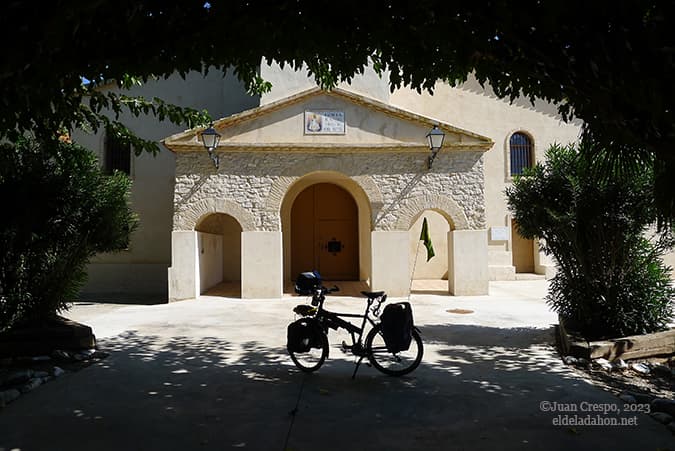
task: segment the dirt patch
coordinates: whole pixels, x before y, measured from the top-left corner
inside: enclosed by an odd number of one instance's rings
[[[568,364],[581,378],[617,395],[627,391],[636,392],[661,398],[675,399],[675,378],[672,373],[675,366],[675,357],[670,357],[643,359],[626,361],[627,368],[622,369],[616,364],[612,365],[611,369],[607,369],[596,363],[585,359],[578,359]],[[643,374],[632,368],[636,364],[640,364],[649,369],[649,373]]]

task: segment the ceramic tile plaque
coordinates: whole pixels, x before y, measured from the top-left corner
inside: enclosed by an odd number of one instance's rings
[[[304,115],[304,135],[345,135],[345,115],[344,111],[336,110],[305,110]]]

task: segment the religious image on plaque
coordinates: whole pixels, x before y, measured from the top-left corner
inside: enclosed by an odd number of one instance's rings
[[[338,110],[304,110],[304,135],[345,135],[345,115],[344,111]]]

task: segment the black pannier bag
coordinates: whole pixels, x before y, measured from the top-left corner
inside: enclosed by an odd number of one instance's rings
[[[307,296],[312,295],[317,288],[321,287],[322,283],[321,277],[318,272],[314,271],[312,272],[304,272],[299,275],[296,281],[295,285],[295,289],[296,293],[302,295]]]
[[[409,349],[412,339],[413,319],[411,306],[409,302],[401,302],[387,305],[381,315],[381,325],[384,341],[389,351],[393,353],[404,351]]]
[[[322,332],[320,327],[314,318],[301,318],[288,325],[287,330],[287,347],[289,351],[300,353],[307,352],[312,348],[320,348],[322,345],[321,336]]]

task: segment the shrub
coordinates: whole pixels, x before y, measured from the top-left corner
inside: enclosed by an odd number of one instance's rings
[[[3,203],[3,219],[0,225],[0,332],[24,321],[40,321],[66,309],[69,302],[75,300],[86,277],[86,264],[95,253],[121,250],[127,247],[130,234],[137,224],[128,202],[130,179],[120,172],[108,177],[101,173],[95,157],[90,151],[74,144],[56,141],[45,142],[23,139],[15,143],[0,144],[0,197]]]
[[[515,179],[512,187],[506,190],[509,208],[518,224],[519,233],[528,239],[543,238],[543,250],[555,258],[558,268],[557,275],[552,279],[547,302],[568,324],[589,338],[607,338],[655,332],[667,328],[673,314],[672,303],[675,292],[669,277],[669,269],[661,261],[662,254],[674,244],[672,230],[661,230],[658,234],[654,226],[657,217],[652,195],[654,176],[649,164],[641,166],[639,171],[623,171],[599,164],[605,151],[584,140],[579,146],[553,146],[546,152],[546,162],[535,166],[522,177]],[[601,165],[604,173],[597,172]]]

